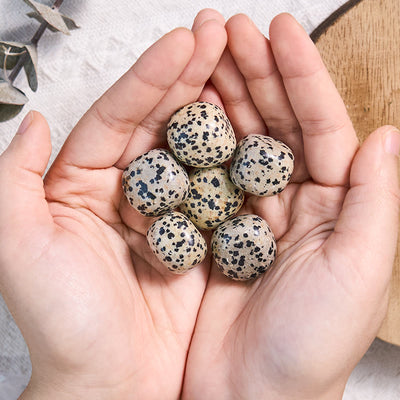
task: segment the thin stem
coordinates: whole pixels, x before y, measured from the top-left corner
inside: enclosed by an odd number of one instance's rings
[[[24,55],[27,51],[25,50],[21,52],[17,53],[11,53],[11,47],[0,46],[4,49],[4,55],[5,53],[3,64],[4,79],[9,83],[11,84],[7,75],[7,61],[9,56],[19,56]]]
[[[18,60],[15,66],[8,77],[10,84],[12,84],[22,69],[29,56],[28,52],[24,53]],[[39,41],[49,24],[45,21],[43,21],[33,36],[31,40],[31,44],[36,45]],[[61,6],[63,0],[56,0],[53,5],[52,8],[56,10]]]
[[[3,66],[4,77],[6,81],[10,83],[7,75],[7,64],[8,52],[5,53],[5,54]]]

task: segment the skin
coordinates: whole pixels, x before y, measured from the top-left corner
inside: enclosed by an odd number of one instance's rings
[[[210,9],[199,12],[191,32],[182,28],[171,32],[147,50],[130,70],[94,104],[71,133],[43,181],[42,177],[51,152],[49,129],[43,117],[34,111],[27,116],[29,127],[15,136],[8,149],[0,156],[0,184],[8,189],[0,194],[0,289],[29,347],[33,367],[32,378],[21,399],[245,399],[340,399],[349,375],[374,338],[385,314],[390,277],[396,246],[399,200],[397,169],[400,135],[393,127],[385,126],[370,135],[361,148],[342,102],[316,50],[303,29],[286,13],[273,19],[268,42],[245,15],[233,16],[226,24],[220,14]],[[135,156],[165,143],[165,124],[175,109],[199,98],[223,105],[240,139],[247,133],[267,133],[289,144],[297,155],[292,183],[279,195],[269,198],[248,197],[243,212],[257,213],[268,221],[278,240],[278,256],[274,268],[260,279],[246,284],[230,281],[217,271],[209,258],[185,276],[171,275],[150,252],[145,241],[145,232],[153,220],[141,216],[128,206],[120,187],[122,170]]]

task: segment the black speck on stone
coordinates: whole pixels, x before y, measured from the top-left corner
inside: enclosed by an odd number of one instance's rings
[[[220,184],[219,180],[215,177],[211,180],[211,184],[212,183],[214,187],[219,187],[220,185]]]
[[[180,229],[183,227],[187,227],[186,221],[178,221],[177,224],[177,228]]]
[[[148,187],[146,183],[145,183],[141,180],[136,183],[137,188],[138,187],[140,187],[140,191],[143,193],[146,193],[148,191]]]
[[[194,199],[201,199],[202,195],[195,189],[193,189],[191,190],[191,194],[193,198]]]
[[[215,206],[215,203],[213,199],[211,199],[208,201],[208,205],[211,210],[214,210]]]
[[[188,245],[190,246],[194,246],[195,242],[195,239],[193,234],[192,234],[189,239],[188,241]]]

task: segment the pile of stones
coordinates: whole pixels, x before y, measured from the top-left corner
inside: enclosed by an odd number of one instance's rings
[[[153,149],[133,160],[123,172],[122,183],[124,192],[131,206],[146,217],[159,217],[150,227],[147,233],[147,240],[150,248],[161,262],[171,271],[178,274],[185,273],[203,261],[207,253],[207,245],[201,230],[212,230],[211,249],[218,268],[228,277],[235,280],[248,280],[256,278],[270,268],[276,258],[276,242],[268,223],[259,216],[252,214],[236,215],[243,205],[246,193],[258,196],[271,196],[280,193],[289,182],[294,166],[294,157],[290,148],[282,142],[265,135],[249,134],[237,143],[232,125],[222,109],[208,102],[196,102],[184,106],[173,114],[167,126],[167,137],[169,149]]]

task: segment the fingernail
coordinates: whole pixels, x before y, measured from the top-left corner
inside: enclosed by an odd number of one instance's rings
[[[258,28],[256,24],[255,23],[252,18],[251,18],[246,14],[242,14],[245,15],[245,18],[246,16],[249,23],[250,24],[258,30]]]
[[[219,23],[216,19],[212,18],[208,18],[210,19],[206,19],[200,23],[200,24],[193,27],[192,31],[195,32],[199,30],[204,24],[210,21],[214,21],[218,23]]]
[[[31,124],[33,120],[33,114],[31,110],[24,118],[19,127],[17,133],[17,135],[22,135],[28,129]]]
[[[398,156],[400,151],[400,131],[395,128],[394,129],[386,133],[384,142],[385,150],[388,154],[392,154]]]

